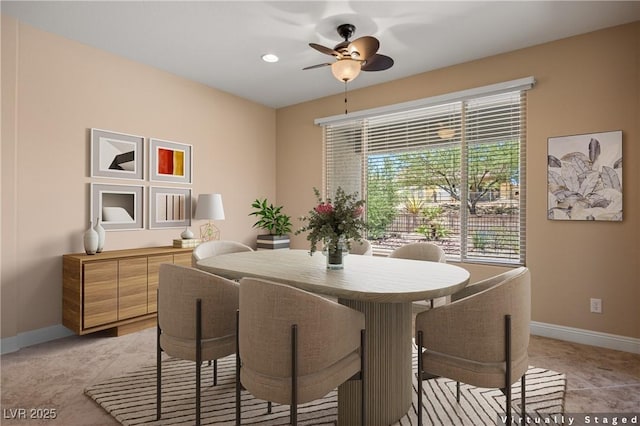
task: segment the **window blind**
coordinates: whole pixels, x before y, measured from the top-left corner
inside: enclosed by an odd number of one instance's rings
[[[370,227],[368,236],[377,252],[389,251],[397,246],[418,240],[428,240],[442,246],[451,259],[473,262],[508,263],[524,264],[525,255],[525,185],[524,166],[526,123],[526,90],[511,91],[466,99],[324,124],[324,189],[326,195],[332,196],[339,185],[348,192],[358,192],[367,202],[366,217]]]

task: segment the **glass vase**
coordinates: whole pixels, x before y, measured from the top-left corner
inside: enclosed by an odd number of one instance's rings
[[[331,270],[342,269],[344,268],[344,256],[347,254],[346,245],[341,237],[337,243],[330,243],[325,244],[325,248],[324,253],[326,257],[326,267]]]
[[[329,249],[326,257],[327,263],[327,269],[344,269],[343,254],[343,248],[338,248],[336,249]]]

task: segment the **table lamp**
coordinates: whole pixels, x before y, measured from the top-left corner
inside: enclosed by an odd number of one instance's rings
[[[218,240],[220,237],[220,230],[210,221],[215,220],[224,220],[225,218],[221,194],[199,194],[194,219],[205,219],[209,222],[200,227],[200,236],[202,241]]]

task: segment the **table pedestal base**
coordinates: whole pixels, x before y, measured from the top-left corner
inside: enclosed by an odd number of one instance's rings
[[[340,299],[340,303],[364,313],[366,325],[366,413],[368,426],[385,426],[395,423],[409,411],[412,399],[411,331],[412,311],[411,303],[374,303]],[[341,385],[338,390],[338,425],[343,426],[360,425],[360,382],[350,381]]]

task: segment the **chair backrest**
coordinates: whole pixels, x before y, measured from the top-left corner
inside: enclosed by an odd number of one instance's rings
[[[214,241],[207,241],[200,244],[193,250],[193,258],[194,262],[209,257],[231,253],[249,251],[254,251],[251,247],[236,241],[220,240],[216,240]]]
[[[461,290],[451,295],[451,302],[456,301],[472,295],[490,288],[510,278],[518,275],[522,273],[521,268],[514,268],[507,271],[491,277],[470,284]]]
[[[531,312],[530,291],[530,271],[524,266],[495,277],[493,285],[450,304],[420,313],[416,317],[416,331],[434,327],[424,334],[424,346],[456,357],[484,362],[502,362],[505,358],[505,315],[511,315],[511,327],[512,359],[521,359],[526,353],[529,341]]]
[[[419,242],[417,243],[410,243],[395,249],[388,256],[392,258],[398,258],[429,261],[445,263],[446,261],[446,255],[443,249],[435,244],[427,242]]]
[[[284,378],[291,377],[291,326],[296,323],[298,331],[298,375],[302,376],[321,371],[337,362],[360,347],[360,331],[365,328],[364,314],[312,293],[285,285],[264,280],[249,278],[243,278],[240,283],[239,332],[239,353],[242,360],[242,368],[252,370],[262,376]]]
[[[373,252],[371,244],[368,240],[363,239],[359,241],[351,241],[350,243],[351,247],[349,251],[350,254],[361,255],[365,255],[369,256],[373,255]]]
[[[239,285],[235,282],[197,269],[171,264],[161,264],[159,272],[158,303],[158,323],[163,333],[166,337],[188,340],[196,340],[196,301],[199,297],[202,301],[202,340],[219,337],[234,336],[236,332],[236,312],[238,308],[239,294]]]

